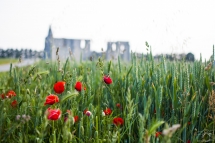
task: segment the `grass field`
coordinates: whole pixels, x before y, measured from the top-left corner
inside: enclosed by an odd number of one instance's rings
[[[61,61],[51,62],[43,61],[37,64],[23,68],[16,68],[0,77],[0,92],[2,98],[0,101],[0,138],[1,142],[40,143],[72,143],[80,142],[89,143],[99,143],[103,142],[112,143],[119,143],[123,142],[130,143],[152,143],[157,143],[161,142],[165,143],[178,142],[180,143],[211,142],[215,141],[215,135],[214,131],[215,127],[215,94],[214,90],[215,80],[215,73],[213,65],[211,63],[214,59],[203,62],[201,58],[197,61],[190,63],[183,61],[177,61],[171,62],[166,60],[165,57],[155,62],[150,52],[146,58],[143,57],[139,59],[133,53],[130,63],[124,63],[119,58],[117,62],[105,61],[102,58],[78,63],[69,59],[65,62]]]
[[[13,63],[17,63],[18,61],[18,59],[8,58],[0,58],[0,65]]]

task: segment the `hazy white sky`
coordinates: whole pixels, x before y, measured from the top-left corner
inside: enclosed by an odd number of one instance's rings
[[[196,58],[199,58],[200,53],[202,53],[203,57],[208,59],[212,52],[212,47],[215,42],[215,1],[211,0],[203,1],[180,0],[176,1],[170,0],[147,0],[67,0],[61,0],[57,1],[53,0],[0,0],[0,47],[5,49],[8,48],[30,48],[38,50],[44,50],[45,37],[48,35],[48,28],[50,24],[52,27],[54,37],[63,38],[83,38],[92,40],[91,49],[97,51],[101,51],[101,48],[106,49],[106,43],[109,41],[129,41],[130,43],[131,50],[134,51],[146,53],[145,40],[151,45],[153,54],[162,53],[185,53],[190,52],[194,53]]]

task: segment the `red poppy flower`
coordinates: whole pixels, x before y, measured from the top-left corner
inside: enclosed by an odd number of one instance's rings
[[[106,115],[110,115],[112,112],[113,111],[109,108],[105,108],[107,109],[103,110],[105,114]]]
[[[5,99],[5,94],[4,93],[0,95],[2,99]]]
[[[74,118],[74,123],[78,122],[79,118],[78,116],[74,116],[73,120]]]
[[[56,95],[50,94],[52,95],[48,95],[46,98],[46,103],[45,101],[44,105],[50,104],[48,105],[53,105],[55,103],[59,102],[59,99],[57,95]]]
[[[54,109],[48,108],[46,112],[47,114],[47,118],[50,120],[58,120],[61,116],[61,110],[59,109]]]
[[[163,132],[156,132],[155,135],[156,138],[160,136],[162,133]]]
[[[75,88],[77,91],[81,91],[82,89],[82,83],[78,81],[77,83],[76,81]],[[86,88],[83,89],[86,90]]]
[[[58,94],[60,94],[64,92],[65,88],[65,82],[63,81],[59,81],[55,83],[54,86],[54,91]]]
[[[16,96],[16,94],[13,90],[9,90],[6,94],[7,99],[8,98],[11,98],[12,96]]]
[[[190,122],[186,123],[189,125],[192,123]]]
[[[83,112],[83,114],[86,114],[87,110],[88,111],[87,107]]]
[[[64,121],[65,123],[68,119],[68,117],[64,117]]]
[[[113,124],[117,125],[115,126],[120,126],[124,124],[124,120],[120,117],[117,117],[113,119]]]
[[[104,82],[107,84],[111,84],[112,82],[112,78],[111,80],[110,76],[106,76],[106,74],[103,78]]]
[[[18,104],[16,100],[14,100],[11,104],[12,107],[16,107],[17,105]]]
[[[116,107],[120,108],[121,106],[119,102],[118,104],[117,102]]]
[[[187,140],[187,143],[191,143],[191,141],[189,140]]]

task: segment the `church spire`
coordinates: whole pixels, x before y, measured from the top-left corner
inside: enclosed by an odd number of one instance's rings
[[[53,37],[51,26],[52,25],[49,26],[48,37]]]

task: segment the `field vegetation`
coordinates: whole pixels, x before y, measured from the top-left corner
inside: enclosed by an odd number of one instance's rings
[[[20,60],[17,59],[11,58],[0,58],[0,65],[8,64],[12,63],[16,63]]]
[[[92,59],[92,61],[76,62],[69,59],[65,62],[61,61],[51,62],[43,61],[31,66],[23,68],[14,68],[0,77],[0,92],[1,96],[0,105],[0,142],[41,143],[51,142],[56,143],[79,142],[94,143],[108,142],[106,143],[122,142],[126,143],[149,142],[155,143],[162,142],[166,143],[177,142],[181,143],[212,142],[215,140],[215,135],[214,131],[215,127],[215,94],[214,90],[215,80],[215,72],[212,63],[214,59],[207,61],[198,60],[193,62],[177,61],[167,61],[164,57],[155,62],[150,51],[146,57],[138,58],[133,53],[130,63],[125,63],[119,59],[116,61],[106,61],[102,58],[96,59]]]

